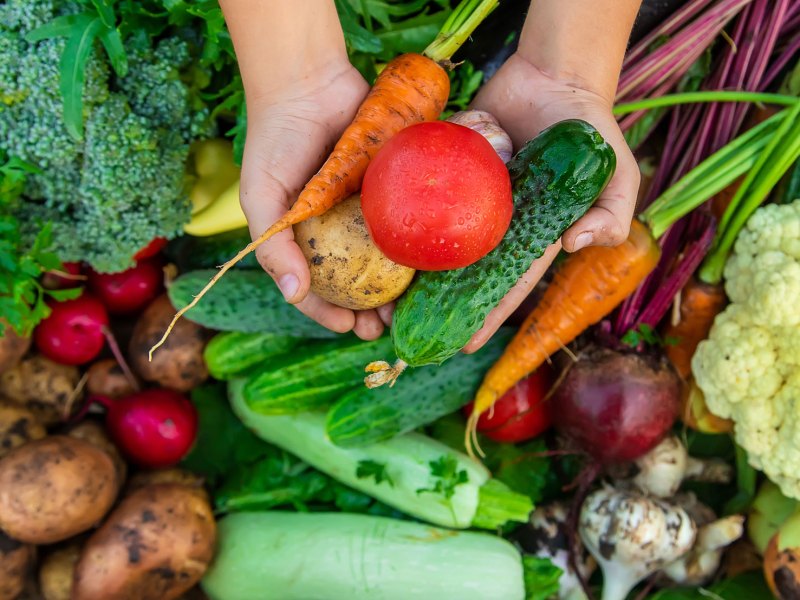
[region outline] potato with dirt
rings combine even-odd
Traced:
[[[203,351],[210,336],[210,331],[186,319],[179,320],[164,344],[153,354],[152,361],[149,360],[149,351],[160,339],[170,323],[176,311],[165,294],[152,302],[139,318],[134,328],[129,346],[129,359],[134,370],[146,381],[180,392],[188,392],[205,381],[209,374],[203,356]]]
[[[112,358],[97,360],[91,365],[87,371],[87,376],[86,387],[88,394],[104,396],[113,399],[121,398],[130,395],[138,390],[130,379],[126,375],[116,359]]]
[[[71,600],[71,594],[74,578],[74,570],[80,555],[81,543],[77,541],[59,547],[48,553],[40,563],[38,576],[40,591],[44,600]]]
[[[46,430],[33,413],[23,406],[0,398],[0,459],[13,449],[33,440],[41,439],[46,436]]]
[[[90,443],[108,454],[111,458],[116,468],[119,481],[124,482],[126,478],[128,466],[116,445],[112,442],[107,433],[104,425],[94,420],[86,419],[68,429],[66,434],[70,436]]]
[[[24,359],[12,369],[0,374],[0,395],[29,409],[44,426],[48,427],[62,422],[77,411],[82,395],[79,390],[80,374],[78,367],[60,364],[37,354]]]
[[[24,590],[28,576],[33,566],[35,558],[35,548],[12,538],[0,531],[0,600],[16,600]]]
[[[13,538],[32,544],[51,544],[64,540],[87,530],[98,524],[112,507],[121,485],[117,471],[110,456],[89,442],[65,435],[55,435],[28,443],[13,450],[0,460],[0,528]]]
[[[0,319],[0,329],[4,329],[0,335],[0,374],[14,367],[20,361],[30,348],[31,344],[31,337],[19,336],[4,320]]]
[[[324,214],[307,220],[294,226],[295,240],[305,255],[310,270],[312,291],[322,298],[336,305],[356,310],[375,308],[397,299],[408,287],[415,273],[414,269],[397,264],[387,258],[372,241],[362,215],[359,195],[355,195],[340,203]]]
[[[126,485],[123,493],[127,495],[145,486],[156,484],[179,484],[196,488],[202,488],[204,484],[203,478],[195,473],[179,468],[167,468],[163,469],[157,469],[140,471],[131,476]]]
[[[201,489],[175,483],[146,485],[125,497],[100,528],[91,535],[84,547],[76,567],[73,600],[94,600],[98,598],[114,598],[120,600],[169,600],[177,598],[194,586],[202,577],[212,560],[216,541],[216,526],[207,494]]]

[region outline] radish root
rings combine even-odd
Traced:
[[[287,216],[277,221],[231,259],[221,266],[219,270],[209,282],[193,299],[189,304],[179,310],[175,315],[161,338],[149,351],[147,360],[152,361],[153,354],[158,348],[164,344],[179,319],[189,310],[195,306],[199,301],[216,283],[223,275],[241,260],[274,235],[290,227],[295,224],[295,220]]]
[[[365,368],[365,372],[370,373],[364,380],[366,387],[372,389],[383,386],[388,383],[389,387],[393,387],[397,379],[409,365],[402,360],[398,359],[393,366],[385,361],[374,361],[368,364]]]

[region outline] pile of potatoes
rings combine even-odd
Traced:
[[[18,337],[9,328],[0,338],[0,600],[84,600],[109,599],[164,600],[201,597],[196,586],[214,556],[216,527],[210,500],[199,477],[178,469],[129,473],[129,466],[108,436],[98,414],[74,418],[84,404],[86,393],[118,398],[132,393],[138,381],[187,392],[209,377],[201,356],[209,333],[184,319],[168,341],[169,346],[148,362],[145,351],[156,331],[160,335],[175,310],[162,295],[136,319],[125,346],[136,378],[132,382],[114,359],[103,358],[82,368],[58,364],[31,350],[29,339]]]

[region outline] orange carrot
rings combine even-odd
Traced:
[[[716,316],[724,307],[726,303],[726,297],[722,284],[709,284],[693,278],[683,288],[680,298],[680,317],[678,323],[671,323],[665,328],[664,337],[675,338],[676,343],[666,345],[665,352],[682,378],[688,379],[691,374],[691,361],[698,344],[703,340],[707,338]]]
[[[404,54],[393,59],[381,72],[367,96],[360,106],[351,124],[347,127],[328,158],[319,170],[304,187],[291,209],[223,266],[189,304],[178,311],[162,338],[150,351],[150,356],[165,340],[179,318],[199,301],[202,297],[227,271],[258,246],[279,232],[310,218],[324,213],[359,189],[368,164],[385,142],[402,129],[412,124],[436,119],[445,107],[449,95],[450,83],[446,70],[431,58],[418,54]]]
[[[569,256],[557,272],[545,291],[539,303],[526,319],[499,359],[487,372],[475,398],[475,406],[467,425],[466,444],[468,452],[472,455],[478,417],[518,381],[537,369],[554,353],[572,341],[588,327],[598,322],[631,294],[655,267],[660,257],[660,248],[646,226],[635,218],[626,242],[616,247],[588,247]]]

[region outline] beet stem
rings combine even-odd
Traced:
[[[102,332],[105,337],[113,356],[119,365],[134,391],[137,392],[141,391],[141,386],[130,368],[121,351],[112,332],[107,326],[102,326]]]

